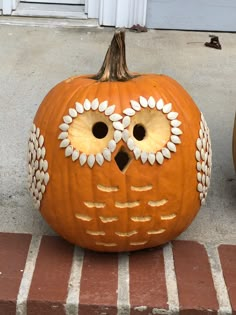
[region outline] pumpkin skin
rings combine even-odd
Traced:
[[[211,168],[211,153],[209,131],[199,110],[187,92],[173,79],[164,75],[142,74],[124,82],[103,82],[94,80],[92,75],[72,77],[56,85],[47,95],[40,106],[35,117],[30,142],[34,149],[29,150],[29,164],[32,168],[29,172],[30,190],[36,204],[45,220],[57,233],[70,242],[91,250],[113,252],[130,251],[157,246],[175,238],[188,227],[205,201],[209,184]],[[100,121],[107,121],[108,129],[107,137],[93,139],[93,126]],[[168,150],[170,155],[166,158],[163,150],[171,140],[174,121],[179,121],[176,136],[180,143],[176,143]],[[128,143],[123,131],[115,127],[113,117],[122,122],[125,116],[130,123],[122,125],[134,142]],[[35,180],[37,170],[36,159],[40,163],[40,154],[33,159],[33,151],[37,152],[38,148],[45,148],[44,159],[38,169],[43,175]],[[97,102],[101,105],[105,103],[106,109],[114,104],[112,115],[117,114],[121,116],[106,115],[105,110],[89,108]],[[141,157],[134,153],[133,143],[136,148],[141,146],[144,140],[150,159],[144,153]],[[136,125],[144,127],[145,133],[143,140],[134,138],[134,129]],[[128,162],[124,168],[116,163],[119,152],[125,152]],[[101,148],[109,148],[110,140],[115,145],[109,150],[110,158],[106,156]],[[67,138],[71,143],[63,145],[63,133],[68,132]],[[78,158],[69,151],[69,146],[81,154]],[[169,113],[179,113],[176,119],[168,119]],[[170,103],[170,109],[157,109],[158,103],[160,107]],[[141,106],[137,111],[133,110],[134,106],[132,100]],[[163,161],[157,160],[157,151],[162,154]],[[71,109],[77,110],[80,103],[83,108],[83,113]],[[158,121],[166,128],[158,128]],[[114,136],[115,132],[123,138],[119,139]],[[101,158],[93,161],[96,154]],[[77,117],[68,118],[70,113]],[[82,154],[87,160],[80,159]],[[69,126],[66,131],[62,128]],[[153,142],[155,146],[152,151]]]

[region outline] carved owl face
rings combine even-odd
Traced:
[[[211,168],[211,153],[209,133],[205,120],[187,93],[173,80],[166,76],[144,75],[127,82],[107,82],[99,83],[87,77],[77,77],[62,82],[51,90],[42,103],[35,118],[29,142],[29,185],[35,204],[52,228],[69,241],[80,246],[100,251],[127,251],[156,246],[174,238],[187,228],[199,210],[200,204],[205,202],[209,185]]]

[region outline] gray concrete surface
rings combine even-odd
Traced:
[[[28,133],[34,116],[41,101],[50,88],[63,79],[76,74],[93,73],[98,70],[103,60],[104,55],[112,37],[114,29],[104,28],[47,28],[0,25],[0,231],[7,232],[29,232],[35,234],[54,234],[34,208],[27,190],[26,157]],[[209,40],[208,33],[167,31],[150,30],[146,33],[138,33],[127,32],[127,57],[130,71],[164,73],[173,77],[186,88],[205,115],[211,132],[213,151],[213,171],[210,191],[206,206],[202,207],[197,217],[189,228],[179,238],[220,243],[236,243],[236,178],[233,167],[232,156],[232,132],[234,115],[236,107],[236,34],[218,33],[223,48],[221,51],[204,47],[204,42]]]

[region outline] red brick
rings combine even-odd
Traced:
[[[176,271],[177,285],[178,289],[181,314],[189,315],[202,314],[216,314],[219,307],[214,286],[207,254],[204,246],[196,242],[188,241],[173,241],[173,248],[174,262]]]
[[[16,302],[19,289],[24,270],[31,238],[31,235],[23,234],[0,233],[0,315],[11,315],[16,313]]]
[[[131,315],[141,315],[152,314],[153,308],[163,309],[167,309],[167,292],[165,280],[165,276],[164,261],[163,252],[161,248],[157,249],[147,250],[131,253],[129,266],[130,270],[130,293]],[[143,311],[140,307],[144,306]]]
[[[79,315],[95,315],[102,313],[112,315],[117,315],[117,299],[118,277],[118,256],[115,254],[105,254],[85,251],[84,261],[83,266],[81,279],[80,292],[80,300]]]
[[[218,249],[221,263],[224,277],[226,284],[231,304],[233,311],[233,315],[236,315],[236,246],[230,245],[220,245]]]
[[[59,237],[44,236],[41,242],[30,289],[27,306],[27,315],[44,314],[50,314],[65,315],[64,304],[66,303],[68,284],[72,263],[74,247]]]

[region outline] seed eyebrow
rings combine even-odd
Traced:
[[[135,231],[125,232],[115,232],[115,234],[121,237],[129,237],[138,233],[138,232],[134,230]]]
[[[76,218],[81,220],[84,221],[88,221],[88,222],[92,220],[93,218],[87,215],[81,214],[76,213],[75,216]]]
[[[134,191],[142,192],[143,191],[148,191],[152,189],[154,187],[151,185],[148,185],[144,186],[131,186],[131,190]]]
[[[119,191],[119,187],[117,186],[106,186],[99,184],[97,186],[98,191],[99,190],[105,192],[114,192]]]
[[[100,216],[99,215],[100,220],[104,223],[109,223],[113,222],[118,221],[118,217],[113,216],[115,217]]]
[[[96,242],[96,245],[107,247],[114,247],[118,245],[115,243],[108,243],[100,242]]]
[[[152,235],[161,234],[165,232],[167,230],[165,229],[160,229],[158,230],[152,230],[147,232],[147,234]]]
[[[141,241],[139,242],[131,242],[130,245],[133,246],[145,245],[147,242],[148,241]]]
[[[104,236],[106,233],[103,231],[95,231],[87,230],[86,233],[93,236]]]

